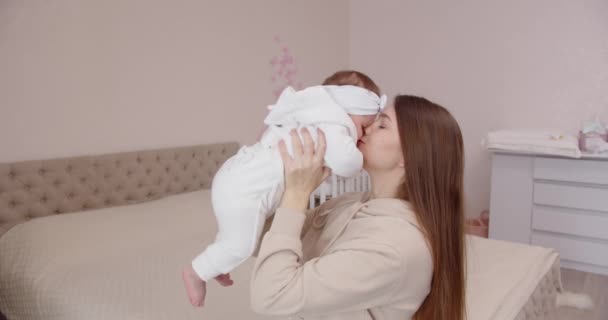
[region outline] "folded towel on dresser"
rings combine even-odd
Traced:
[[[581,158],[581,152],[578,145],[578,140],[576,136],[565,133],[561,130],[547,129],[511,129],[509,130],[502,130],[489,132],[482,143],[487,149],[496,150],[500,150],[517,151],[531,153],[535,153],[577,158]]]

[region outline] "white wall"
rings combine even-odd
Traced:
[[[391,0],[373,1],[354,0],[293,2],[276,0],[254,1],[74,0],[23,1],[1,0],[0,5],[0,162],[113,152],[233,140],[245,143],[255,141],[268,103],[273,101],[270,60],[282,50],[273,40],[275,34],[281,36],[294,55],[304,85],[315,84],[335,70],[349,66],[369,73],[388,94],[411,93],[425,96],[451,109],[464,131],[467,155],[466,184],[469,215],[488,207],[490,157],[479,144],[486,131],[502,128],[553,126],[574,130],[581,120],[599,112],[608,121],[608,0],[556,0],[488,2],[477,0],[466,0],[459,3]]]
[[[581,121],[598,113],[608,122],[608,0],[584,0],[496,1],[468,0],[455,2],[445,1],[371,1],[353,0],[350,4],[350,66],[368,71],[389,94],[404,93],[422,95],[443,105],[453,112],[465,136],[467,215],[475,215],[489,205],[490,157],[479,144],[487,131],[503,128],[528,127],[556,127],[576,131]]]
[[[266,105],[273,101],[270,60],[283,49],[272,40],[278,34],[295,56],[299,69],[297,77],[306,85],[318,83],[330,73],[347,66],[348,34],[348,4],[346,0],[328,2],[320,0],[298,2],[274,0],[258,1],[220,0],[213,1],[119,0],[55,0],[37,1],[1,0],[0,5],[0,162],[113,152],[234,140],[252,143],[260,132]]]

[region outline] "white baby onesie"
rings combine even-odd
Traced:
[[[348,114],[375,114],[385,106],[386,96],[381,98],[371,91],[356,86],[313,86],[297,92],[291,88],[285,89],[265,119],[265,123],[268,127],[259,142],[251,146],[245,146],[223,164],[214,177],[212,185],[212,203],[218,226],[218,231],[215,241],[192,261],[192,267],[202,280],[207,281],[217,276],[231,271],[251,256],[259,240],[261,230],[267,217],[275,211],[280,201],[283,191],[283,165],[277,145],[280,140],[284,140],[290,154],[292,154],[290,130],[307,128],[316,143],[318,127],[325,133],[327,146],[324,163],[337,175],[350,178],[362,170],[363,158],[356,145],[358,131]]]

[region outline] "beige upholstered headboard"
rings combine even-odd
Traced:
[[[0,164],[0,236],[14,225],[37,217],[143,202],[178,193],[187,192],[210,187],[212,179],[221,164],[239,149],[238,143],[215,144],[92,156],[7,163]]]

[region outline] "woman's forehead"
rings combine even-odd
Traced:
[[[378,114],[377,119],[385,119],[391,121],[394,117],[394,110],[391,108],[381,112]]]
[[[379,114],[378,112],[378,117],[380,117],[382,115],[386,116],[390,118],[393,118],[395,114],[395,109],[393,105],[388,105],[387,107],[383,109]]]

